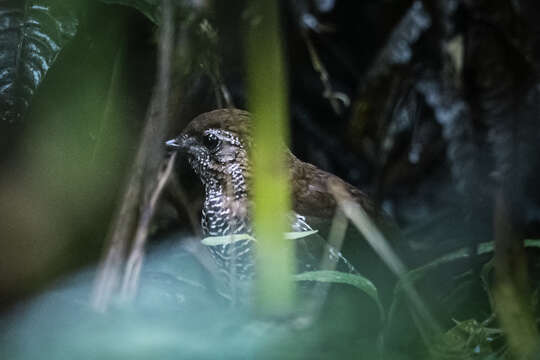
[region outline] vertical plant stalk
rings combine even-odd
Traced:
[[[510,348],[516,359],[533,359],[540,349],[540,338],[535,320],[531,302],[530,289],[528,278],[527,258],[523,239],[511,223],[511,215],[503,191],[499,190],[496,197],[494,220],[495,252],[494,258],[495,270],[495,285],[493,291],[493,297],[496,313],[504,331]]]
[[[145,207],[139,221],[133,242],[133,246],[126,263],[122,287],[122,295],[125,300],[132,300],[136,294],[138,286],[138,282],[144,258],[144,251],[148,235],[149,227],[155,211],[158,200],[162,192],[170,177],[177,154],[175,151],[167,161],[165,168],[159,177],[156,186],[153,191],[149,203]]]
[[[168,109],[171,73],[171,58],[173,50],[173,23],[174,9],[170,0],[162,0],[162,24],[160,28],[158,70],[158,77],[146,116],[146,122],[124,194],[120,206],[115,215],[113,223],[109,231],[105,254],[98,269],[91,300],[92,305],[98,312],[106,310],[113,294],[118,287],[122,266],[125,260],[125,253],[131,237],[139,219],[139,208],[143,209],[150,203],[163,156],[163,144],[168,121]],[[143,206],[139,206],[142,201]]]
[[[348,227],[348,219],[340,208],[336,208],[336,210],[331,225],[328,237],[328,245],[325,247],[319,269],[321,270],[334,271],[340,259],[332,255],[332,248],[339,253],[341,251]],[[320,315],[322,308],[328,296],[328,293],[332,284],[329,282],[317,282],[313,290],[313,302],[311,305],[310,313],[313,321]]]
[[[294,250],[293,243],[284,239],[283,235],[289,226],[286,214],[290,208],[290,194],[288,174],[283,143],[288,138],[287,123],[288,110],[287,99],[287,90],[280,27],[278,1],[259,0],[251,4],[255,11],[251,19],[254,24],[247,30],[246,47],[248,74],[249,106],[254,115],[253,134],[254,145],[251,156],[254,166],[252,192],[255,205],[254,212],[254,226],[257,239],[257,267],[256,302],[259,311],[267,315],[285,315],[293,309],[295,289],[292,274],[294,267]]]

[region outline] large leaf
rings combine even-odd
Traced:
[[[0,0],[0,119],[6,121],[13,122],[21,118],[28,107],[36,90],[43,80],[51,66],[64,46],[76,34],[78,23],[72,1],[48,0]]]

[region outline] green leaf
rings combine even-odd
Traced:
[[[256,241],[256,238],[248,234],[233,234],[235,235],[216,236],[212,236],[204,238],[201,242],[207,246],[212,246],[228,244],[244,240]],[[318,232],[317,230],[309,230],[311,231],[293,232],[288,232],[284,233],[284,239],[291,240],[296,240],[304,238],[314,234]]]
[[[389,325],[391,325],[399,305],[404,297],[405,281],[412,285],[423,278],[436,269],[441,266],[455,261],[465,259],[470,256],[468,248],[462,248],[438,258],[430,263],[409,271],[396,283],[394,290],[394,296],[389,311]],[[482,253],[489,250],[489,243],[481,243],[478,248],[480,253]],[[491,252],[492,250],[492,244],[491,246]]]
[[[412,270],[406,273],[403,280],[398,281],[396,288],[394,292],[396,294],[400,293],[403,289],[403,282],[408,281],[412,283],[416,282],[424,277],[433,270],[441,266],[458,260],[465,259],[469,257],[469,249],[463,248],[449,254],[443,256],[427,264]]]
[[[433,270],[443,265],[459,260],[465,259],[470,256],[468,248],[462,248],[441,257],[427,264],[410,271],[405,275],[406,281],[415,282],[421,279]],[[478,243],[477,254],[482,255],[490,253],[494,251],[494,242],[484,242],[479,244]],[[534,239],[527,239],[525,242],[525,247],[535,247],[540,248],[540,240]],[[399,281],[396,285],[395,294],[401,292],[403,285],[403,281]]]
[[[203,245],[209,246],[224,245],[244,240],[256,241],[256,238],[248,234],[233,234],[235,235],[215,236],[211,236],[205,238],[201,241]],[[296,240],[304,238],[314,234],[318,232],[317,230],[309,230],[311,231],[293,232],[288,232],[284,233],[284,239],[289,240]]]
[[[235,235],[217,236],[213,236],[207,237],[202,240],[202,244],[208,246],[212,246],[225,245],[240,241],[246,240],[255,241],[255,238],[248,234],[233,234]]]
[[[318,232],[317,230],[309,230],[311,231],[293,232],[289,232],[285,233],[285,239],[291,240],[295,240],[307,237],[314,234]]]
[[[305,272],[300,274],[294,275],[294,279],[297,281],[310,281],[345,284],[353,286],[359,289],[371,298],[376,304],[378,308],[382,322],[384,322],[385,313],[384,308],[379,298],[376,286],[368,279],[358,274],[345,273],[337,271],[322,270],[320,271]]]
[[[391,323],[398,305],[401,301],[403,297],[404,282],[407,281],[413,284],[425,277],[439,267],[458,260],[462,260],[468,258],[470,255],[470,250],[467,248],[462,248],[438,258],[435,260],[427,264],[412,270],[405,274],[404,278],[402,280],[398,281],[394,289],[394,297],[389,312],[389,323]],[[477,255],[484,255],[494,251],[494,242],[484,242],[477,245]],[[529,247],[540,248],[540,239],[526,239],[524,242],[525,247]]]
[[[0,55],[0,119],[5,121],[14,122],[21,118],[29,106],[34,94],[65,45],[77,33],[78,21],[73,2],[56,0],[33,0],[25,2],[21,1],[2,2],[0,6],[0,47],[2,51]]]
[[[433,270],[443,265],[459,260],[465,259],[470,256],[468,248],[462,248],[441,257],[427,264],[412,270],[407,273],[406,276],[407,281],[413,282],[413,283],[421,279]],[[494,246],[493,242],[486,242],[478,244],[478,255],[483,255],[494,251]],[[527,239],[525,242],[525,247],[536,247],[540,248],[540,240]],[[403,281],[399,281],[396,285],[395,293],[399,293],[402,289],[403,285]]]
[[[540,239],[526,239],[525,242],[525,247],[529,247],[540,248]]]

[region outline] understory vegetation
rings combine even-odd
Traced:
[[[283,1],[153,0],[0,0],[0,318],[0,359],[536,359],[540,356],[539,318],[540,259],[540,6],[533,0],[309,0]],[[247,109],[254,114],[253,191],[255,233],[211,237],[201,234],[200,215],[205,191],[183,155],[166,151],[165,141],[175,137],[196,115],[219,108]],[[331,221],[307,232],[291,232],[285,219],[295,201],[284,162],[283,143],[300,159],[336,175],[368,194],[393,225],[384,229],[339,186],[330,188],[337,206]],[[257,275],[247,292],[225,290],[206,247],[240,241],[253,242],[257,249]],[[299,249],[321,246],[320,266],[300,272]]]

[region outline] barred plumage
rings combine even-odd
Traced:
[[[251,172],[248,154],[251,144],[250,130],[251,124],[249,113],[238,109],[220,109],[200,115],[191,121],[181,135],[166,143],[170,148],[183,150],[188,156],[190,164],[205,186],[205,198],[202,211],[201,224],[204,236],[220,236],[252,233],[250,217],[251,207],[248,195]],[[334,214],[336,203],[327,186],[329,180],[340,182],[363,208],[377,220],[382,218],[380,213],[364,193],[331,174],[299,160],[284,147],[288,158],[292,185],[294,210],[291,217],[291,231],[304,231],[312,230],[304,215],[312,217],[329,218]],[[253,244],[248,239],[227,244],[214,246],[209,250],[222,272],[229,278],[233,277],[242,280],[250,279],[253,274]],[[314,244],[302,243],[309,260],[301,265],[301,270],[313,270],[321,259],[309,252]],[[345,265],[350,271],[354,271],[353,266],[341,257]],[[339,253],[330,251],[330,256],[340,257]]]

